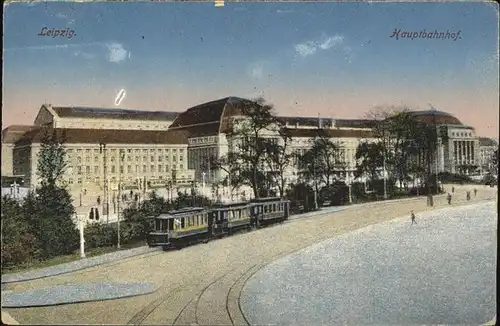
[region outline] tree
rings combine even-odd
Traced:
[[[37,169],[40,180],[40,184],[36,189],[36,193],[34,201],[31,198],[29,204],[26,209],[26,213],[33,217],[32,221],[36,231],[36,237],[42,252],[42,258],[48,258],[59,255],[72,253],[78,247],[79,241],[79,235],[73,220],[75,212],[70,195],[61,179],[66,169],[66,151],[64,147],[65,134],[59,133],[54,129],[46,129],[41,142],[40,152],[38,154],[38,164]]]
[[[335,179],[339,178],[341,174],[345,173],[345,158],[344,158],[340,143],[332,141],[324,131],[318,129],[318,135],[313,141],[312,147],[299,158],[299,163],[302,168],[302,176],[309,181],[314,181],[318,188],[317,180],[328,188]]]
[[[37,174],[42,181],[49,185],[54,185],[61,180],[64,173],[67,167],[66,154],[66,150],[64,146],[66,136],[65,131],[58,133],[56,129],[47,129],[44,130],[41,142],[38,157]]]
[[[262,171],[265,164],[266,145],[270,143],[268,138],[274,138],[279,128],[279,123],[274,114],[274,107],[270,104],[266,104],[264,98],[259,98],[253,101],[241,101],[235,104],[235,111],[239,113],[243,118],[234,120],[231,131],[228,135],[230,138],[230,153],[227,158],[234,170],[235,174],[231,174],[231,183],[235,182],[240,185],[247,185],[251,186],[255,198],[259,198],[263,187],[266,176]]]
[[[2,251],[1,258],[2,268],[4,268],[19,265],[32,259],[36,259],[38,256],[37,240],[35,236],[31,231],[29,221],[24,213],[23,209],[19,202],[6,196],[1,199],[1,212],[2,235],[1,239]]]
[[[269,141],[266,147],[266,161],[273,183],[277,185],[280,197],[285,197],[286,175],[286,171],[293,163],[296,156],[290,149],[292,138],[289,130],[285,128],[281,128],[279,131],[280,139],[277,141]]]
[[[371,180],[377,179],[378,170],[383,167],[383,146],[379,143],[374,143],[362,142],[357,146],[355,158],[357,162],[356,167],[355,176],[358,177],[365,175],[369,176]]]

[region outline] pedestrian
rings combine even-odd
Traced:
[[[97,204],[100,205],[101,201],[101,199],[99,195],[97,198]]]
[[[448,192],[447,198],[448,204],[451,205],[452,195],[449,193]]]
[[[412,225],[415,224],[417,224],[416,219],[416,217],[414,212],[412,209],[411,214],[411,219]]]
[[[453,185],[452,187],[452,192],[453,194],[455,189]]]
[[[474,192],[475,198],[477,195],[477,190],[478,189],[474,188]]]
[[[469,201],[471,199],[470,192],[471,191],[467,191],[466,196],[466,200]]]

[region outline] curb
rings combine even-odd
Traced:
[[[496,325],[496,315],[492,320],[488,322],[481,326],[492,326]]]
[[[1,316],[2,324],[7,325],[19,325],[19,322],[18,322],[13,318],[6,312],[2,310],[1,312]]]

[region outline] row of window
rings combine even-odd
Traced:
[[[470,132],[453,132],[451,133],[453,137],[468,137],[466,136],[471,137],[472,135],[472,133]]]
[[[157,173],[170,172],[170,165],[164,165],[166,166],[161,165],[150,165],[149,167],[146,165],[142,165],[142,171],[140,165],[136,165],[134,170],[132,165],[127,165],[126,171],[124,166],[120,166],[119,173]],[[80,175],[84,174],[92,174],[92,166],[76,166],[76,173]],[[102,168],[105,173],[112,173],[110,174],[118,173],[116,165],[112,165],[109,170],[107,166]],[[93,174],[100,174],[101,172],[100,166],[93,166]],[[180,170],[184,170],[184,165],[180,163],[179,168]],[[178,165],[172,165],[172,170],[176,170]],[[72,166],[68,166],[68,170],[74,172]]]
[[[160,148],[156,149],[107,149],[107,152],[112,154],[110,155],[115,155],[118,153],[126,153],[130,154],[132,153],[139,154],[142,152],[143,154],[147,154],[148,152],[153,153],[160,153],[158,154],[166,153],[166,154],[170,153],[170,151],[173,153],[177,153],[177,150],[180,154],[184,153],[184,149],[175,149],[177,148],[169,149],[165,149]],[[84,152],[84,150],[87,155],[91,153],[92,150],[94,154],[102,153],[100,152],[102,151],[98,148],[93,150],[89,149],[68,149],[66,153],[71,154],[74,152],[78,153],[82,153]]]
[[[152,185],[165,185],[162,174],[156,179],[150,179],[149,182]],[[137,179],[133,177],[129,176],[130,177],[122,178],[122,182],[125,184],[137,184]],[[94,177],[86,176],[84,180],[88,183],[92,181],[97,184],[101,183],[100,177]],[[183,175],[176,177],[177,181],[182,183],[189,180],[188,176]],[[108,178],[111,184],[117,184],[117,177],[112,176],[114,177]],[[83,178],[80,177],[76,179],[77,184],[82,184]],[[69,177],[68,182],[70,184],[74,184],[75,179]],[[171,180],[168,175],[165,180]],[[141,188],[143,183],[140,183]]]
[[[165,159],[165,163],[166,162],[177,162],[177,156],[164,156],[166,157],[160,156],[155,156],[151,155],[150,158],[149,162],[157,162],[155,161],[161,162]],[[135,161],[138,162],[147,162],[147,156],[142,156],[142,161],[140,156],[135,156]],[[127,161],[129,162],[134,161],[132,155],[129,155],[124,158],[127,158],[121,161]],[[94,161],[95,163],[100,162],[102,158],[101,159],[102,156],[95,155],[94,157]],[[107,161],[113,162],[118,161],[115,156],[111,156]],[[91,159],[90,155],[85,157],[85,162],[89,163]],[[76,159],[79,162],[83,162],[81,156],[77,156]],[[179,161],[182,162],[184,161],[184,156],[179,156]]]

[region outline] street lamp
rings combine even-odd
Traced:
[[[85,252],[85,245],[84,230],[86,222],[86,216],[85,214],[81,215],[77,215],[75,212],[75,216],[78,224],[80,237],[80,256],[82,259],[86,257]]]
[[[202,193],[204,197],[205,195],[205,174],[206,174],[204,170],[202,173]]]
[[[314,200],[315,210],[318,210],[317,192],[317,184],[316,173],[315,164],[313,161],[313,170],[314,186],[314,190],[313,188],[314,194]]]
[[[346,182],[348,186],[348,192],[349,200],[349,204],[352,204],[352,183],[351,176],[350,172],[346,172]]]
[[[120,225],[120,201],[121,197],[122,179],[121,181],[122,173],[122,168],[124,168],[122,165],[124,161],[125,154],[123,151],[120,155],[119,168],[118,190],[117,207],[117,238],[118,236],[117,243],[117,248],[119,249],[121,248],[121,244]]]
[[[106,215],[106,223],[109,223],[109,209],[108,190],[107,169],[107,158],[106,153],[107,153],[106,149],[106,145],[105,143],[101,143],[99,144],[100,148],[100,153],[103,154],[103,175],[104,173],[103,190],[104,194],[103,195],[103,211]]]
[[[383,177],[384,195],[384,200],[388,199],[387,198],[387,188],[386,171],[386,155],[385,150],[384,148],[383,159]]]

